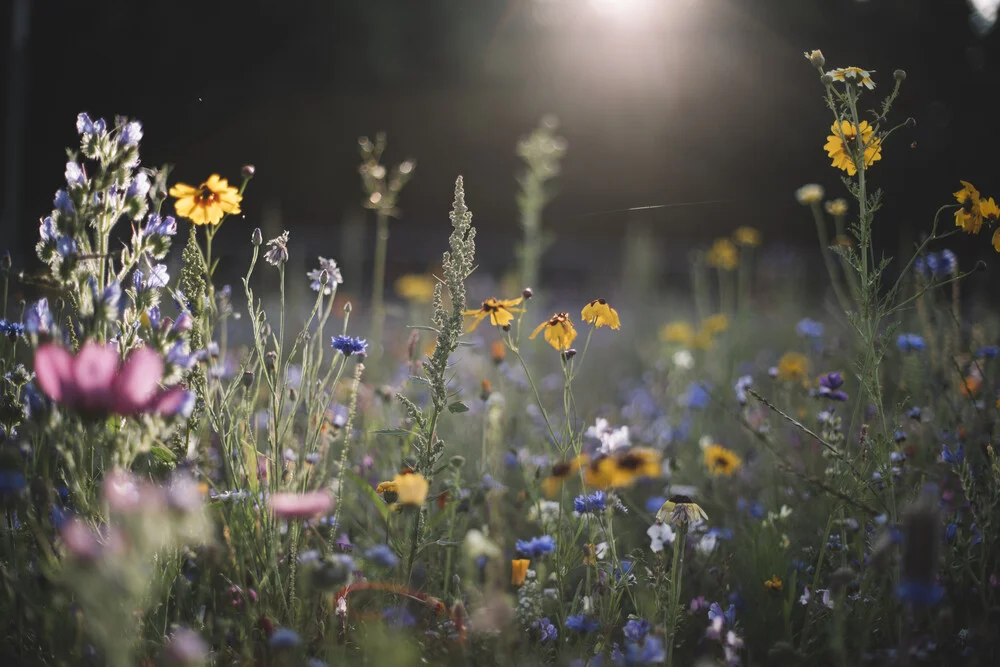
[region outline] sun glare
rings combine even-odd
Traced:
[[[646,15],[653,4],[653,0],[590,0],[590,5],[596,10],[603,14],[610,16],[633,19]]]

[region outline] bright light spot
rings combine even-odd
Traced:
[[[606,15],[634,19],[648,14],[649,10],[653,7],[655,0],[590,0],[591,6],[596,10]]]
[[[1000,3],[998,0],[968,0],[972,10],[971,20],[974,28],[981,34],[985,34],[991,30],[997,20]]]

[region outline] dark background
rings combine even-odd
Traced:
[[[356,138],[385,130],[389,138],[388,163],[416,157],[418,169],[399,200],[403,214],[389,243],[390,275],[427,268],[443,250],[454,177],[461,173],[480,234],[480,259],[495,274],[511,265],[518,228],[515,143],[547,112],[558,115],[569,149],[545,223],[559,238],[544,263],[550,279],[619,271],[624,230],[641,226],[653,233],[664,276],[685,272],[685,252],[744,223],[759,227],[770,244],[815,248],[814,226],[792,194],[804,182],[822,182],[831,197],[846,194],[822,147],[831,121],[816,74],[801,52],[821,47],[829,67],[858,65],[874,71],[878,86],[871,107],[890,91],[895,67],[909,73],[894,114],[898,123],[913,115],[917,129],[894,136],[871,176],[889,195],[878,223],[878,238],[890,255],[929,226],[932,214],[966,178],[987,194],[1000,195],[997,36],[970,26],[970,8],[961,0],[649,0],[652,11],[638,21],[601,14],[586,0],[250,0],[215,2],[7,0],[3,5],[6,69],[2,228],[6,245],[30,268],[38,218],[49,211],[64,168],[64,147],[75,144],[75,114],[85,110],[95,117],[125,114],[144,121],[143,161],[147,165],[175,164],[174,179],[197,184],[213,171],[238,181],[241,164],[254,163],[258,171],[244,204],[247,222],[231,221],[221,234],[224,263],[238,268],[252,226],[274,235],[284,226],[300,251],[345,259],[349,273],[366,279],[368,268],[341,254],[353,235],[373,244],[371,224],[356,222],[362,214]],[[985,236],[952,243],[964,260],[993,253]],[[621,209],[661,204],[669,207],[629,212]]]

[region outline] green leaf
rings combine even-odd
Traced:
[[[461,401],[457,401],[448,405],[448,411],[454,414],[464,413],[469,411],[469,407]]]
[[[344,468],[345,475],[356,484],[363,494],[365,494],[374,504],[382,520],[385,521],[389,511],[389,507],[379,495],[375,491],[370,484],[354,472],[349,468]]]
[[[382,429],[378,430],[372,431],[373,434],[380,435],[385,435],[397,437],[408,437],[416,435],[414,432],[402,429]]]

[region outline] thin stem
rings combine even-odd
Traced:
[[[377,346],[382,346],[381,338],[385,315],[384,310],[384,290],[387,250],[387,245],[389,237],[388,214],[382,209],[378,209],[376,213],[376,242],[373,281],[371,340]]]

